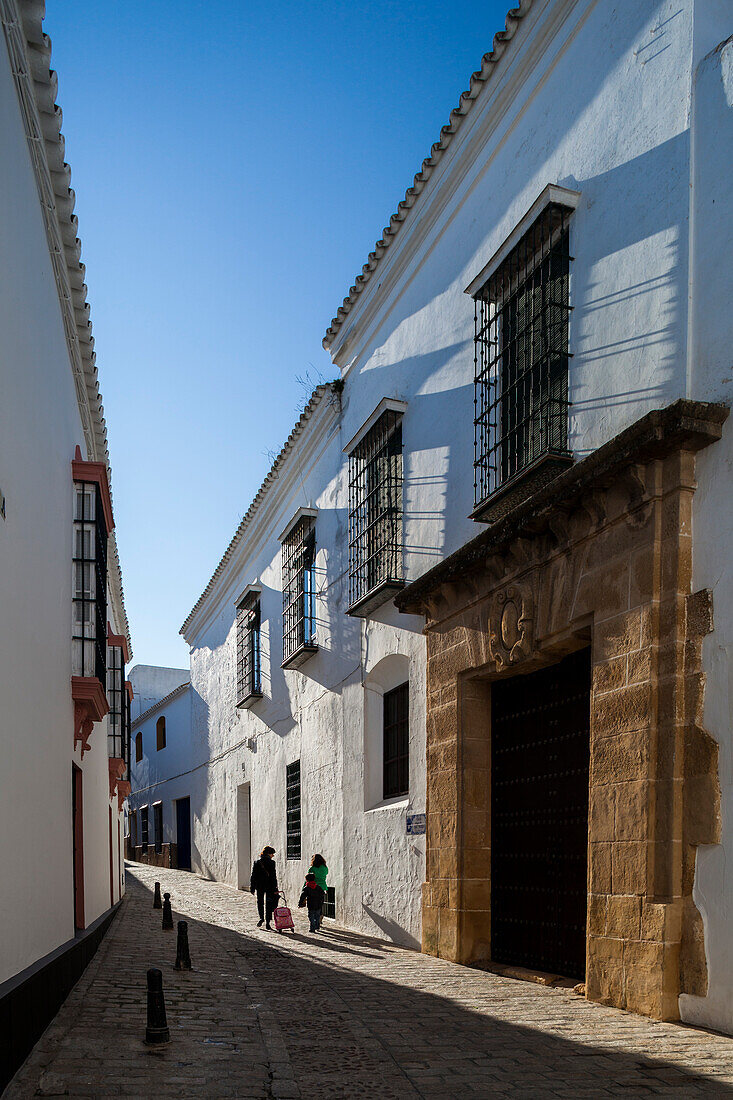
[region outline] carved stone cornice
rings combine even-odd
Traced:
[[[109,788],[110,798],[113,797],[120,781],[124,778],[126,767],[125,761],[121,758],[110,757],[108,760],[109,782]]]
[[[120,780],[117,785],[118,810],[121,811],[123,807],[124,800],[131,794],[131,783],[127,780]]]
[[[74,748],[81,743],[81,758],[90,748],[89,739],[92,732],[94,723],[102,720],[109,710],[109,706],[104,688],[97,677],[86,677],[72,676],[71,680],[72,698],[74,702]]]
[[[548,536],[556,548],[568,545],[572,538],[571,525],[577,512],[582,510],[593,527],[605,521],[611,494],[623,493],[626,511],[631,513],[643,505],[645,487],[640,470],[644,464],[682,450],[695,452],[720,439],[729,411],[726,405],[680,400],[665,408],[651,412],[546,485],[472,540],[397,594],[394,601],[400,611],[428,615],[434,622],[449,601],[438,597],[438,591],[448,583],[467,582],[469,573],[486,569],[492,556],[510,553],[517,567],[528,553],[526,541]]]

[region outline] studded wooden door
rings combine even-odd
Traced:
[[[491,690],[491,935],[492,960],[580,979],[585,978],[590,697],[590,651],[585,649],[539,672],[495,682]]]

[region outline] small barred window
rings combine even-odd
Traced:
[[[287,859],[300,860],[301,856],[301,778],[300,759],[286,766],[286,853]]]
[[[383,796],[386,799],[409,794],[409,683],[405,683],[385,693],[383,699]]]
[[[292,657],[305,648],[315,649],[316,622],[315,611],[315,516],[303,516],[286,535],[282,544],[283,601],[283,663],[287,663]]]
[[[349,454],[349,595],[350,611],[356,611],[366,603],[369,597],[383,592],[387,598],[403,586],[402,551],[402,492],[403,470],[402,445],[402,414],[388,408],[372,426]]]
[[[249,593],[239,604],[237,610],[237,705],[242,706],[261,695],[260,626],[260,602],[259,593]]]

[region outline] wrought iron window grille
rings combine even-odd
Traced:
[[[403,530],[402,505],[403,461],[402,452],[402,414],[388,407],[349,453],[349,614],[364,615],[390,598],[404,586],[402,554]]]
[[[286,766],[286,859],[301,860],[301,778],[300,759]]]
[[[73,576],[72,676],[96,677],[105,688],[107,681],[107,534],[100,489],[96,483],[74,481]]]
[[[409,794],[409,683],[407,682],[385,693],[383,697],[383,798],[387,799]]]
[[[316,563],[315,516],[303,515],[282,540],[283,616],[283,667],[292,667],[300,663],[317,650],[316,637]]]
[[[124,694],[123,715],[123,731],[124,759],[128,769],[128,778],[129,776],[129,769],[131,758],[131,707],[129,695],[126,690]]]
[[[118,646],[107,646],[107,697],[109,705],[108,726],[108,757],[122,759],[127,763],[128,724],[127,719],[129,714],[127,693],[124,684],[124,660],[122,648]]]
[[[569,321],[572,308],[569,299],[570,281],[569,220],[574,208],[559,202],[549,202],[474,295],[475,319],[474,518],[482,519],[487,502],[509,487],[520,476],[546,462],[557,464],[557,473],[572,459],[568,450],[568,411]]]
[[[259,592],[248,593],[237,607],[237,706],[242,707],[261,697],[261,614]]]

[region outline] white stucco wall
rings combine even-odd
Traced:
[[[177,842],[175,800],[189,795],[191,784],[197,781],[189,773],[192,766],[191,749],[191,692],[185,688],[172,699],[153,710],[149,717],[141,722],[133,720],[131,730],[131,772],[133,792],[129,800],[129,813],[137,813],[137,843],[140,844],[140,807],[149,806],[149,844],[154,844],[153,803],[161,801],[163,805],[163,843]],[[156,730],[158,719],[162,717],[166,720],[166,746],[158,751]],[[138,732],[142,733],[143,759],[136,762],[135,741]],[[144,666],[147,671],[155,666]]]
[[[730,551],[733,540],[733,425],[729,418],[722,441],[699,455],[693,515],[693,588],[712,590],[715,631],[704,641],[703,660],[706,679],[704,723],[719,745],[719,772],[721,788],[722,843],[698,851],[694,899],[703,917],[709,981],[708,995],[704,999],[685,995],[680,999],[683,1019],[733,1033],[733,779],[733,564]],[[700,63],[695,74],[693,126],[694,165],[691,212],[691,241],[693,264],[689,375],[694,396],[730,403],[733,389],[733,263],[733,37],[726,41],[722,39],[704,42],[710,51]],[[733,34],[733,12],[728,7],[725,30]],[[722,19],[708,29],[713,36],[720,33],[724,24]]]
[[[73,487],[70,461],[84,438],[40,206],[4,40],[0,34],[0,186],[4,207],[0,233],[0,488],[6,499],[6,517],[0,520],[0,740],[2,755],[0,771],[0,982],[14,975],[74,936],[72,861],[72,759],[83,770],[85,879],[85,914],[88,925],[109,907],[109,801],[106,721],[96,725],[84,761],[73,747],[73,707],[71,695],[71,572]]]
[[[419,935],[419,885],[424,874],[424,843],[404,835],[405,806],[371,807],[368,725],[385,660],[400,654],[409,668],[411,688],[411,805],[424,810],[424,647],[420,623],[384,606],[366,624],[346,617],[347,501],[343,447],[385,395],[408,402],[404,420],[404,564],[410,581],[481,530],[467,518],[473,507],[473,304],[464,292],[549,182],[582,193],[571,223],[571,289],[570,446],[579,459],[648,412],[682,397],[729,401],[731,376],[731,47],[709,53],[732,31],[730,5],[719,0],[617,0],[536,0],[406,220],[339,330],[330,349],[345,381],[341,409],[330,426],[317,417],[261,505],[245,540],[190,625],[192,696],[191,760],[202,764],[195,781],[200,810],[195,827],[201,872],[237,885],[236,787],[249,780],[252,792],[252,851],[273,843],[282,879],[292,895],[303,870],[285,862],[285,765],[300,757],[303,780],[303,853],[319,847],[331,865],[340,918],[349,925],[414,942]],[[695,897],[704,915],[710,976],[708,998],[682,997],[682,1016],[732,1030],[733,970],[729,934],[733,889],[725,872],[733,854],[733,748],[730,725],[732,586],[727,560],[733,529],[730,500],[731,425],[722,441],[701,454],[695,508],[695,586],[714,590],[716,630],[705,646],[707,726],[720,743],[724,817],[722,845],[700,853]],[[299,505],[318,507],[319,653],[298,671],[280,671],[281,598],[277,535]],[[262,584],[264,699],[246,712],[236,711],[234,606],[246,583]]]
[[[131,717],[134,721],[147,710],[177,688],[189,680],[189,670],[139,664],[132,667],[127,676],[133,686],[134,692],[134,697],[131,704]]]
[[[214,762],[191,777],[196,794],[191,803],[200,872],[235,886],[244,884],[237,835],[237,787],[250,783],[251,826],[250,863],[266,843],[275,846],[280,884],[291,901],[296,900],[313,851],[321,851],[330,867],[329,884],[335,888],[338,919],[348,926],[417,946],[420,938],[420,887],[424,877],[424,842],[406,835],[406,812],[425,810],[424,647],[420,620],[383,607],[368,625],[345,614],[348,598],[347,481],[343,447],[353,433],[334,394],[321,403],[256,516],[245,543],[187,636],[192,645],[192,760],[211,758]],[[364,739],[365,681],[385,655],[403,654],[405,674],[398,683],[410,678],[410,797],[365,813]],[[281,549],[278,536],[301,506],[316,508],[317,638],[319,649],[299,670],[282,670],[282,616]],[[247,584],[257,582],[262,590],[262,699],[246,711],[235,706],[236,601]],[[302,822],[302,860],[286,860],[286,764],[301,760]],[[361,407],[361,421],[373,410]]]

